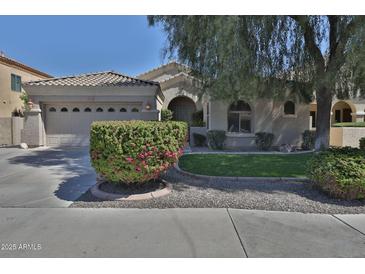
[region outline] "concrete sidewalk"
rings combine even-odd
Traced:
[[[0,208],[0,257],[247,257],[365,257],[365,215],[340,215],[336,216],[311,214],[223,209],[113,209],[109,208],[95,209],[67,208]]]

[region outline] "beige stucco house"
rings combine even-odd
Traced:
[[[4,144],[9,145],[14,144],[13,138],[15,140],[16,131],[13,135],[13,128],[18,126],[14,124],[17,119],[12,119],[13,113],[14,111],[22,109],[23,105],[20,95],[23,90],[21,84],[24,81],[38,80],[51,77],[51,76],[5,56],[4,53],[0,53],[0,145]]]
[[[100,120],[128,120],[132,119],[153,120],[160,120],[161,109],[169,109],[173,111],[174,119],[186,121],[192,125],[192,115],[197,111],[203,111],[204,126],[190,128],[190,133],[197,132],[204,134],[209,130],[226,130],[226,147],[255,148],[255,132],[269,132],[275,134],[274,146],[285,144],[300,146],[302,141],[302,133],[306,130],[315,130],[316,103],[308,104],[301,103],[299,99],[294,97],[289,97],[283,100],[241,98],[235,102],[220,100],[210,100],[207,96],[199,98],[194,79],[189,75],[189,69],[185,66],[175,62],[171,62],[142,74],[135,78],[123,75],[112,71],[26,82],[23,86],[33,102],[33,107],[31,112],[27,114],[27,118],[23,132],[22,140],[30,145],[45,145],[50,146],[69,145],[87,145],[89,141],[89,132],[91,121]],[[365,100],[358,100],[349,101],[334,100],[332,122],[364,121]]]

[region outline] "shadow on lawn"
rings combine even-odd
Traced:
[[[8,159],[9,164],[21,164],[37,168],[47,169],[51,176],[55,176],[60,182],[58,188],[54,191],[54,195],[60,199],[68,201],[75,201],[93,185],[94,185],[96,181],[95,177],[96,177],[94,170],[90,165],[90,162],[87,148],[54,148],[50,149],[29,151],[26,155],[17,156]],[[33,172],[37,172],[35,169]]]

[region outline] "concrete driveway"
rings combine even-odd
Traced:
[[[95,173],[90,164],[88,153],[88,147],[82,148],[41,148],[25,150],[17,148],[0,148],[0,207],[67,207],[81,195],[89,189],[91,185],[95,184]]]

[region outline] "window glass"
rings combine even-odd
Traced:
[[[88,107],[87,106],[84,110],[84,112],[91,112],[91,109]]]
[[[99,108],[96,109],[96,112],[103,112],[103,109],[99,107]]]
[[[13,74],[11,74],[11,90],[14,91],[20,92],[21,90],[21,77],[17,75]]]
[[[52,112],[56,112],[56,109],[53,107],[52,107],[48,109],[50,110],[48,111]]]
[[[287,101],[284,105],[284,114],[287,115],[294,115],[295,113],[295,104],[291,101]]]
[[[110,108],[109,107],[108,112],[115,112],[115,109],[114,108]]]
[[[120,112],[127,112],[126,108],[122,108],[121,107]]]
[[[62,107],[64,108],[61,108],[61,112],[68,112],[68,109],[66,107]]]
[[[240,124],[240,132],[246,133],[250,133],[251,131],[251,122],[249,118],[241,117]]]
[[[74,109],[73,107],[73,112],[80,112],[79,108],[75,107]]]
[[[229,113],[228,116],[228,132],[239,132],[239,121],[240,117],[239,113]]]
[[[138,108],[132,108],[131,112],[132,111],[133,112],[139,112]]]

